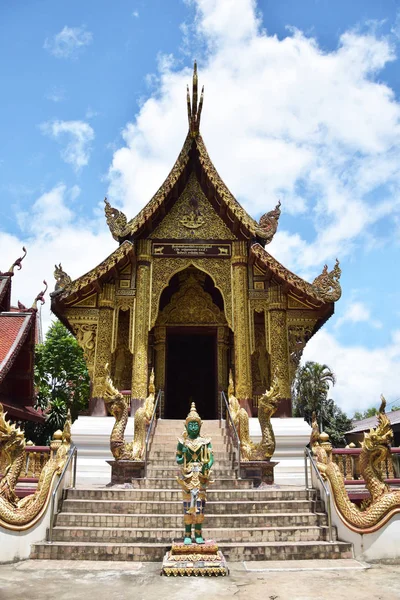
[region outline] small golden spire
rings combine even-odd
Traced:
[[[192,401],[190,411],[187,416],[185,421],[187,425],[190,422],[195,421],[199,423],[201,426],[202,422],[201,419],[196,409],[195,403],[193,402]]]
[[[198,103],[198,85],[197,64],[195,60],[194,64],[192,84],[192,102],[191,102],[189,90],[189,86],[187,86],[187,105],[189,126],[189,130],[192,137],[196,137],[199,132],[200,120],[202,109],[204,97],[204,87],[203,85],[200,97],[200,101]]]

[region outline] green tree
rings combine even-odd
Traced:
[[[309,361],[297,371],[293,387],[294,403],[294,407],[295,415],[304,417],[307,422],[311,422],[312,412],[316,413],[319,422],[323,405],[326,402],[330,384],[334,385],[336,381],[335,375],[327,365]]]
[[[378,409],[375,407],[371,407],[369,408],[363,412],[359,411],[355,412],[353,418],[355,420],[361,420],[372,417],[378,414]]]
[[[56,429],[63,429],[68,409],[70,409],[73,422],[80,411],[87,408],[90,391],[90,381],[82,351],[76,340],[58,320],[52,323],[47,333],[45,343],[36,345],[35,356],[35,384],[37,392],[36,407],[42,409],[46,415],[46,420],[44,424],[27,424],[25,431],[26,435],[31,438],[34,443],[43,444],[47,443]]]

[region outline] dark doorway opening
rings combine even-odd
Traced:
[[[183,332],[172,331],[167,333],[166,382],[165,417],[172,419],[185,419],[190,409],[191,402],[195,402],[197,410],[202,419],[217,419],[216,398],[217,389],[216,348],[216,330],[204,332],[189,330]]]

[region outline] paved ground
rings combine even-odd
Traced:
[[[400,564],[390,565],[373,565],[369,568],[356,561],[306,561],[230,563],[231,574],[227,578],[175,578],[159,577],[160,565],[153,563],[133,563],[70,561],[26,561],[0,566],[0,600],[180,600],[217,599],[233,598],[237,599],[286,600],[400,600]]]

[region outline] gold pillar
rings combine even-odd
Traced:
[[[155,338],[154,342],[155,354],[155,383],[156,391],[160,389],[165,390],[166,348],[166,327],[160,326],[155,328]],[[162,419],[164,416],[164,397],[162,397],[160,412]]]
[[[271,361],[271,378],[274,374],[277,367],[278,368],[281,397],[280,402],[276,416],[280,416],[291,417],[291,396],[290,381],[287,326],[286,317],[286,311],[278,308],[269,311],[268,336],[268,342]]]
[[[112,353],[111,342],[113,334],[114,310],[115,306],[115,287],[114,283],[104,284],[99,299],[99,310],[95,359],[92,396],[90,412],[94,415],[106,414],[104,402],[101,396],[101,389],[105,373],[105,364],[111,364],[111,355]]]
[[[226,391],[228,382],[228,348],[229,332],[228,327],[222,326],[217,328],[217,367],[218,397],[222,390]],[[217,403],[218,409],[218,418],[220,418],[220,410],[221,408],[219,398]]]
[[[233,242],[232,247],[233,251],[232,262],[233,313],[234,315],[234,338],[235,360],[235,385],[236,395],[243,405],[248,409],[248,401],[252,395],[251,358],[250,354],[249,321],[248,282],[247,247],[245,242]]]
[[[148,341],[149,323],[151,303],[151,240],[138,240],[137,257],[136,290],[136,297],[134,347],[132,383],[132,399],[137,401],[132,405],[133,409],[137,408],[141,401],[147,397],[148,385]]]

